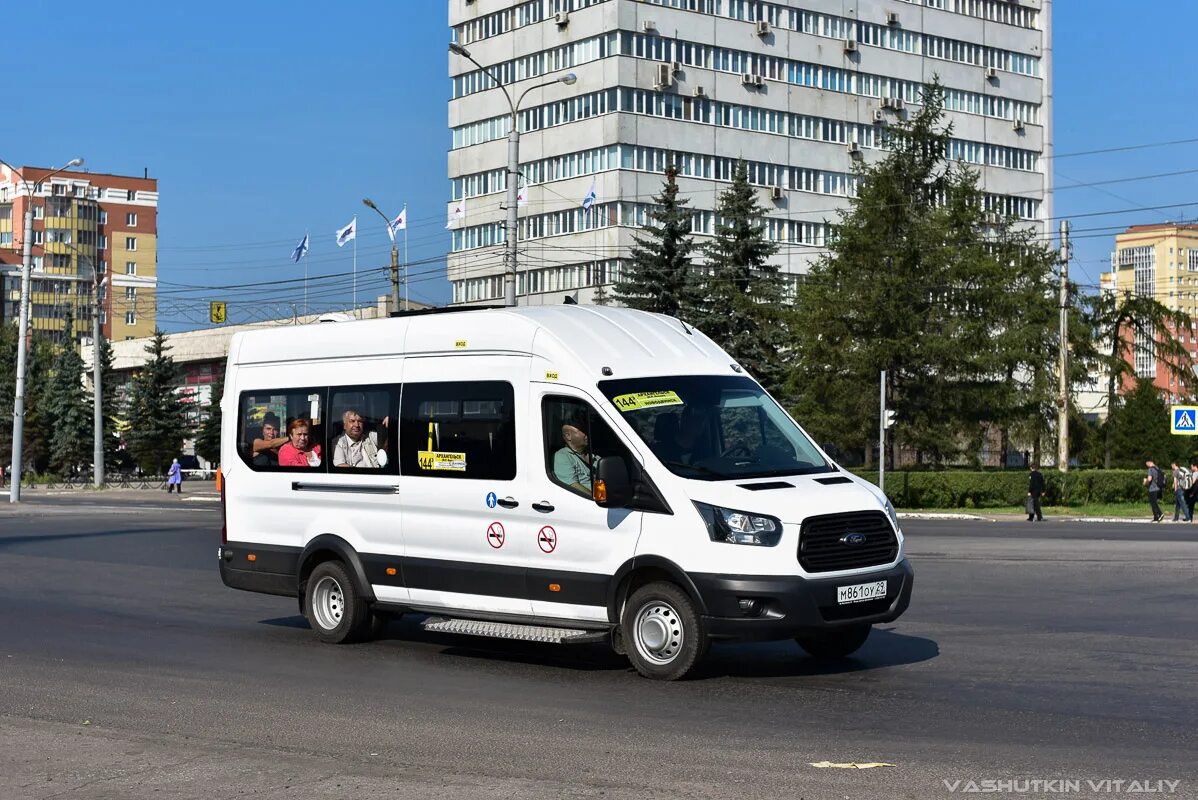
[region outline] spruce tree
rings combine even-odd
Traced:
[[[775,395],[783,391],[786,374],[784,352],[787,345],[788,310],[785,306],[785,284],[778,267],[768,262],[777,251],[777,246],[765,238],[764,210],[759,203],[757,192],[749,183],[746,163],[741,159],[735,166],[731,186],[721,195],[716,212],[715,236],[703,249],[706,260],[706,272],[703,282],[703,310],[695,323]]]
[[[165,342],[165,332],[156,329],[152,339],[145,349],[149,358],[133,379],[129,403],[129,429],[126,435],[129,450],[142,471],[153,474],[163,474],[173,458],[180,456],[183,443],[190,432],[187,419],[187,405],[178,393],[179,371],[169,353],[170,348]]]
[[[224,388],[224,373],[220,372],[211,387],[211,394],[209,402],[205,406],[206,418],[199,428],[195,443],[196,454],[211,463],[219,463],[221,456],[221,435],[222,417],[221,404]]]
[[[691,236],[691,214],[686,208],[688,201],[678,197],[677,168],[671,164],[667,169],[662,191],[654,200],[655,206],[648,212],[649,220],[636,238],[622,278],[615,286],[615,299],[628,307],[683,318],[692,317],[700,298],[691,258],[694,246]]]
[[[113,352],[111,344],[107,339],[102,339],[100,358],[102,390],[101,403],[101,411],[103,419],[104,435],[103,441],[105,462],[106,466],[115,465],[120,447],[120,438],[118,434],[119,417],[121,413],[120,388],[117,384],[115,371],[113,367]]]
[[[55,360],[45,401],[49,424],[50,469],[63,477],[73,475],[79,466],[91,462],[93,454],[93,415],[82,380],[83,362],[73,344],[66,344]]]
[[[48,337],[34,335],[27,350],[26,374],[24,403],[23,456],[27,469],[39,474],[47,472],[50,462],[53,419],[47,402],[50,392],[49,386],[56,353],[55,345]]]
[[[12,433],[13,407],[15,392],[18,330],[16,325],[4,324],[0,326],[0,465],[8,465],[12,448]]]

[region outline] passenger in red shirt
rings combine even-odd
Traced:
[[[310,419],[300,417],[292,420],[288,426],[289,441],[280,447],[278,453],[278,466],[318,467],[321,463],[321,448],[319,444],[312,444],[310,431],[312,426]]]

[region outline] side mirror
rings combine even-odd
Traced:
[[[633,491],[627,465],[622,457],[610,456],[599,459],[593,479],[593,498],[599,507],[610,508],[625,508],[632,501]]]

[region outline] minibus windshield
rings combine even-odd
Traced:
[[[661,461],[678,476],[704,480],[738,479],[827,472],[833,470],[809,439],[753,380],[742,376],[705,376],[661,377],[603,381],[598,384],[602,392]]]

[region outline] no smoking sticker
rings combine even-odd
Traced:
[[[557,533],[553,527],[548,525],[541,528],[538,537],[538,545],[543,552],[547,553],[551,553],[555,550],[557,542]]]
[[[494,522],[487,528],[487,539],[488,543],[492,548],[497,549],[501,548],[504,544],[506,535],[504,528],[500,522]]]

